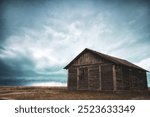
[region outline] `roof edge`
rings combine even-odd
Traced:
[[[91,49],[86,48],[78,54],[71,62],[66,65],[63,69],[68,69],[68,68],[74,61],[75,60],[84,52],[88,50],[89,50]]]
[[[93,53],[106,59],[116,64],[120,64],[125,66],[134,68],[142,70],[148,72],[150,72],[150,71],[149,71],[134,64],[126,60],[115,57],[101,53],[88,48],[86,48],[78,54],[71,62],[66,65],[63,69],[68,69],[71,64],[77,59],[81,56],[80,55],[86,51],[92,52]],[[123,61],[125,61],[129,63],[131,65],[124,65],[126,64],[122,62]],[[120,61],[121,59],[121,62]]]

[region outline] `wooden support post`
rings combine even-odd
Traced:
[[[102,86],[101,77],[101,65],[99,65],[99,84],[100,82],[99,86],[100,84],[99,90],[102,90]]]
[[[88,71],[87,75],[88,79],[88,90],[90,90],[90,89],[89,85],[90,87],[89,83],[90,85],[89,77],[89,68],[88,66]]]
[[[79,90],[79,68],[77,68],[77,90]]]
[[[69,75],[69,70],[68,68],[68,73],[67,84],[67,88],[69,89],[70,88],[69,85],[69,78],[70,80]]]
[[[116,73],[115,66],[114,64],[112,70],[113,68],[112,72],[113,70],[113,81],[114,91],[118,90],[117,89],[116,78]]]

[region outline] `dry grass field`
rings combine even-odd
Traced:
[[[5,100],[5,99],[14,100],[149,100],[150,98],[150,91],[144,92],[120,92],[98,91],[68,91],[66,87],[25,87],[21,86],[19,87],[0,87],[0,99]]]

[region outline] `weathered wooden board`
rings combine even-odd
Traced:
[[[83,68],[79,68],[78,73],[79,71],[78,82],[77,80],[78,86],[78,90],[88,90],[88,68],[86,67],[81,67]]]
[[[77,90],[77,68],[69,68],[68,71],[68,89],[71,90]]]
[[[116,70],[116,84],[117,90],[123,90],[123,76],[121,75],[123,75],[122,71],[122,67],[121,66],[117,66],[117,64],[115,68]]]
[[[103,65],[105,66],[101,66],[101,85],[102,83],[101,89],[104,90],[113,90],[113,76],[112,69],[112,65]]]
[[[130,80],[131,82],[130,76],[129,69],[125,67],[122,67],[122,71],[123,75],[122,73],[123,77],[122,76],[123,80],[123,90],[129,90],[130,88]]]
[[[87,52],[83,54],[79,57],[81,58],[79,58],[72,64],[74,65],[78,65],[91,64],[100,63],[104,62],[104,60],[89,52]]]
[[[99,90],[100,88],[100,80],[99,76],[100,78],[99,73],[99,66],[98,65],[94,65],[87,68],[89,69],[88,72],[88,79],[89,83],[88,86],[89,90]]]

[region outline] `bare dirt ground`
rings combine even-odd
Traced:
[[[0,87],[0,99],[5,100],[7,99],[12,100],[150,100],[150,91],[144,92],[121,92],[103,91],[68,91],[66,87],[28,87],[21,86],[17,87]]]

